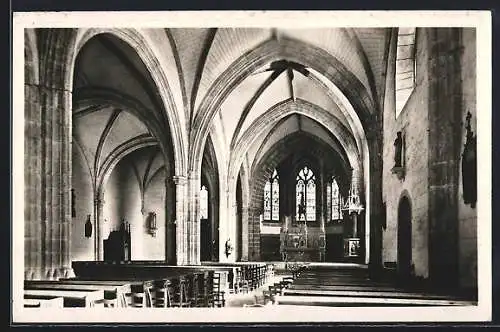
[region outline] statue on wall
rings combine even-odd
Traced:
[[[233,250],[233,246],[232,246],[230,238],[228,238],[225,244],[225,254],[227,259],[231,254]]]
[[[75,190],[73,189],[71,189],[71,214],[72,218],[74,218],[76,217],[75,200]]]
[[[394,143],[395,149],[395,155],[394,159],[395,163],[394,167],[402,167],[402,150],[403,144],[402,133],[403,132],[399,131],[397,132],[397,136]]]
[[[477,197],[477,161],[476,138],[472,131],[470,122],[472,116],[469,111],[466,117],[466,140],[462,157],[462,176],[463,194],[464,204],[470,204],[472,208],[475,208]]]
[[[84,229],[85,236],[86,238],[90,238],[92,235],[92,227],[91,216],[89,213],[87,216],[87,220],[85,224]]]

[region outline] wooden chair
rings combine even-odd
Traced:
[[[140,284],[132,284],[131,286],[131,290],[132,302],[131,307],[137,308],[150,307],[152,306],[151,301],[151,290],[143,284],[139,283]]]
[[[105,308],[115,308],[119,306],[118,303],[118,298],[116,289],[115,291],[104,290],[104,295],[103,304]]]
[[[208,302],[206,286],[206,280],[204,280],[208,277],[208,273],[201,273],[196,279],[196,283],[198,291],[197,292],[197,297],[195,306],[198,307],[204,307],[208,306]]]
[[[249,291],[249,285],[248,280],[247,280],[245,275],[246,269],[242,268],[243,269],[239,270],[238,287],[238,292],[248,293]]]
[[[198,274],[194,273],[187,276],[186,277],[186,291],[187,303],[188,301],[190,307],[196,307],[198,304]]]
[[[173,307],[187,307],[189,306],[189,302],[187,300],[186,287],[186,283],[184,277],[172,278],[171,283],[170,292],[172,296],[171,297],[171,301],[170,306]]]
[[[170,294],[169,290],[170,282],[168,279],[163,279],[161,280],[155,280],[153,286],[154,300],[152,301],[153,303],[153,307],[162,308],[170,307]]]
[[[225,305],[224,291],[221,290],[221,275],[218,273],[214,273],[213,282],[213,306],[216,307],[224,307]]]

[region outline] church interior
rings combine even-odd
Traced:
[[[383,27],[379,28],[284,29],[278,28],[28,28],[24,30],[24,307],[191,307],[344,306],[440,306],[477,304],[477,280],[476,33],[474,28]]]

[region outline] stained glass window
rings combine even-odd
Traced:
[[[266,220],[270,220],[271,218],[271,185],[270,181],[267,181],[264,187],[264,219]]]
[[[273,174],[272,189],[272,220],[275,221],[279,221],[279,183],[278,178],[276,173],[274,176]]]
[[[296,180],[296,219],[300,221],[316,221],[316,189],[315,178],[314,173],[307,167],[305,167],[299,171]]]
[[[341,197],[339,187],[337,182],[335,178],[332,180],[331,189],[332,187],[331,194],[331,220],[338,220],[342,219],[341,202]]]
[[[326,218],[327,222],[331,220],[332,220],[332,194],[331,196],[332,188],[331,183],[327,183],[326,188],[327,193],[326,196],[326,201],[327,205],[326,212]]]
[[[200,219],[208,219],[208,192],[205,186],[202,186],[201,190],[200,191]]]
[[[264,190],[264,220],[273,221],[279,221],[279,179],[276,169],[274,171],[271,178],[265,183]]]

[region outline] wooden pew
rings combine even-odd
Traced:
[[[83,285],[81,284],[94,285],[98,288],[101,286],[108,286],[121,288],[122,292],[121,298],[119,302],[121,303],[125,302],[125,306],[130,307],[151,307],[153,299],[151,293],[153,286],[154,280],[148,279],[126,278],[112,278],[106,277],[106,280],[102,280],[97,277],[95,279],[89,278],[81,279],[77,278],[61,279],[60,281],[70,284]]]
[[[442,295],[429,294],[413,293],[406,292],[386,291],[385,292],[372,290],[370,291],[353,291],[339,290],[335,291],[329,290],[317,290],[285,289],[282,293],[283,295],[294,296],[313,296],[336,297],[362,297],[385,298],[391,298],[398,299],[396,298],[415,299],[422,299],[435,300],[439,299],[444,300],[450,300],[450,297]]]
[[[293,283],[289,285],[288,289],[293,290],[319,290],[342,291],[403,291],[395,287],[387,286],[371,286],[367,285],[363,286],[343,285],[333,285],[311,284],[302,284],[293,282]]]
[[[87,290],[83,291],[73,290],[40,289],[38,290],[28,289],[24,291],[24,295],[29,297],[36,296],[45,296],[62,297],[63,299],[64,307],[92,307],[99,306],[100,303],[103,303],[104,297],[104,290],[93,290],[91,291]]]
[[[127,307],[126,296],[130,291],[130,285],[126,284],[106,284],[88,283],[84,284],[71,282],[71,280],[59,281],[32,281],[24,281],[24,289],[34,289],[57,290],[59,289],[64,290],[89,291],[98,290],[104,290],[104,300],[103,298],[104,307]]]
[[[66,278],[64,279],[59,279],[57,282],[61,284],[78,285],[89,285],[98,287],[102,285],[102,286],[106,286],[115,287],[117,290],[117,298],[123,298],[119,302],[123,303],[123,306],[127,306],[128,301],[127,300],[131,294],[131,283],[143,283],[143,281],[125,280],[119,281],[121,280],[83,280],[72,278]]]
[[[48,296],[40,295],[39,296],[35,295],[28,295],[24,294],[24,308],[64,308],[64,299],[61,297]]]
[[[436,299],[418,299],[396,298],[382,298],[360,297],[321,296],[303,296],[279,295],[274,297],[274,303],[278,305],[296,305],[319,306],[455,306],[474,305],[474,303],[470,301],[444,300]]]

